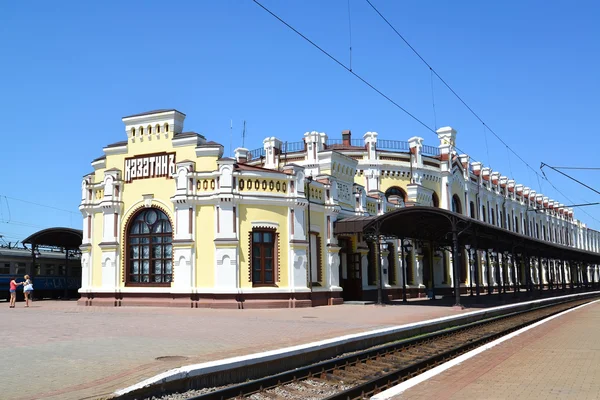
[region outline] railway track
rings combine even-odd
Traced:
[[[273,399],[331,400],[364,399],[389,388],[457,356],[523,327],[563,311],[594,300],[588,299],[571,301],[545,306],[532,310],[516,312],[380,346],[279,374],[230,386],[196,396],[187,397],[183,393],[176,397],[197,400],[250,399],[254,400]]]

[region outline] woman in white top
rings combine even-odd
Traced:
[[[25,307],[29,307],[29,300],[33,301],[32,297],[33,287],[29,274],[24,276],[25,281],[21,284],[23,284],[24,295],[26,303]]]

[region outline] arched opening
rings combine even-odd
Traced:
[[[131,136],[135,136],[136,131],[135,128],[131,128]]]
[[[147,133],[150,134],[152,133],[152,127],[149,125],[147,128]]]
[[[144,133],[144,129],[145,128],[141,127],[139,129],[139,134],[141,137]]]
[[[461,202],[458,196],[459,195],[454,194],[452,198],[451,210],[456,213],[462,214],[462,207]]]
[[[167,132],[169,131],[169,125],[170,124],[166,123],[164,125],[164,131]]]
[[[133,285],[145,285],[168,286],[172,280],[173,269],[172,260],[172,240],[173,236],[171,224],[166,214],[157,208],[145,208],[132,217],[127,227],[126,248],[126,284]]]
[[[402,188],[395,186],[392,187],[388,188],[385,193],[385,196],[388,201],[393,202],[396,200],[401,199],[405,204],[407,200],[407,194]]]
[[[156,133],[160,133],[161,131],[160,125],[157,124],[155,127],[155,129]]]
[[[433,207],[435,207],[439,208],[439,199],[437,194],[435,193],[437,192],[433,192],[432,197],[432,201]]]

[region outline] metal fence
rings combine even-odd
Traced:
[[[390,140],[377,140],[377,149],[384,150],[405,151],[409,151],[409,146],[408,142],[404,141]]]
[[[341,139],[327,139],[326,144],[328,146],[337,145],[341,145],[343,144],[343,140]]]
[[[440,151],[438,147],[431,146],[427,145],[423,145],[422,154],[432,156],[438,156],[440,155]]]
[[[300,152],[305,150],[305,144],[302,140],[298,142],[285,142],[282,147],[282,153]]]
[[[258,149],[251,150],[250,153],[250,159],[255,159],[265,156],[265,152],[264,148],[256,148]]]

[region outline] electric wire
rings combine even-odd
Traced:
[[[385,17],[373,4],[370,0],[365,0],[371,7],[385,22],[396,34],[413,52],[450,91],[471,113],[482,125],[486,128],[511,152],[532,171],[535,173],[538,178],[538,183],[540,174],[512,148],[488,125],[485,122],[458,94],[433,68],[420,54],[398,31]],[[544,178],[557,192],[570,201],[568,197],[563,192],[559,190],[545,177]],[[588,213],[583,210],[582,211],[595,220],[599,222],[599,220],[593,217]]]
[[[341,67],[354,76],[407,115],[427,130],[437,135],[437,132],[422,121],[383,92],[347,66],[306,36],[292,26],[257,0],[251,0],[269,14],[321,52]],[[535,173],[539,180],[539,173],[530,165],[495,133],[458,95],[420,55],[379,12],[372,4],[369,0],[366,0],[371,6],[406,43],[444,84],[476,117],[488,130],[530,169]],[[550,185],[567,200],[572,201],[546,178]],[[456,146],[453,147],[462,154],[468,154]],[[581,210],[593,219],[599,222],[599,220],[593,217],[588,213],[583,210]]]
[[[0,194],[0,196],[1,196],[8,200],[9,199],[12,200],[42,207],[55,210],[73,214],[77,214],[78,213],[72,211],[56,207],[43,204],[30,201]]]
[[[251,0],[256,4],[302,38],[316,48],[341,67],[354,76],[384,98],[411,118],[427,130],[437,135],[437,132],[413,114],[403,107],[364,78],[355,72],[343,63],[292,26],[257,0]],[[455,145],[453,146],[459,153],[468,154]]]
[[[352,30],[351,19],[350,4],[350,0],[347,1],[348,9],[348,14],[349,34],[349,68],[351,72],[352,70]]]
[[[432,105],[434,121],[434,129],[437,129],[437,118],[435,104],[434,85],[433,77],[433,73],[431,71],[430,76],[431,89],[432,101]]]

